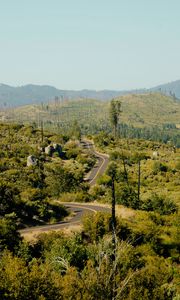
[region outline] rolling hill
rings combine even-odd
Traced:
[[[110,102],[108,101],[104,102],[93,99],[80,99],[75,101],[69,100],[57,101],[53,101],[48,104],[43,104],[28,105],[10,109],[0,113],[1,118],[23,122],[27,121],[31,123],[33,122],[37,123],[40,119],[45,122],[63,124],[69,124],[76,120],[84,126],[87,124],[99,124],[99,126],[109,124],[109,108]],[[157,93],[152,93],[146,94],[134,94],[124,95],[117,98],[121,101],[122,108],[121,123],[130,125],[141,128],[146,127],[159,126],[165,124],[173,124],[175,128],[180,128],[180,102],[175,100],[171,97]]]

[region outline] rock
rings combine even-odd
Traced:
[[[54,143],[53,145],[49,145],[46,147],[45,148],[45,153],[50,156],[52,156],[54,152],[58,153],[59,156],[61,156],[62,152],[62,147],[58,144]]]
[[[52,156],[52,155],[54,151],[54,147],[51,145],[47,145],[49,146],[45,147],[45,153],[50,156]]]
[[[28,166],[33,166],[37,165],[37,158],[36,160],[35,156],[31,155],[27,157],[27,166],[30,167]]]
[[[38,146],[39,153],[40,152],[42,153],[45,152],[45,148],[41,146]]]
[[[159,155],[159,152],[158,151],[154,151],[152,155],[153,159],[157,159]]]
[[[55,144],[53,144],[54,152],[56,152],[60,155],[59,156],[62,154],[62,147],[58,144],[53,143]]]

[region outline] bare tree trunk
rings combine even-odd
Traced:
[[[43,125],[43,121],[41,121],[41,142],[43,142],[44,138],[44,134]]]
[[[111,258],[112,264],[112,279],[111,296],[112,300],[115,299],[116,293],[116,270],[114,268],[114,263],[116,259],[116,224],[115,207],[115,200],[116,202],[115,193],[115,188],[114,175],[112,178],[112,218],[111,223],[112,229],[111,227],[112,233],[112,254]]]
[[[141,177],[141,162],[139,158],[138,165],[138,201],[140,201],[140,189],[141,181],[140,183]]]
[[[126,167],[126,163],[124,158],[122,159],[123,161],[124,173],[124,177],[126,181],[128,186],[129,186],[128,175]]]

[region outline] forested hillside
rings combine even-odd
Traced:
[[[122,111],[119,124],[119,130],[121,137],[138,138],[150,139],[160,141],[166,143],[170,141],[177,146],[180,147],[180,136],[179,132],[180,124],[180,102],[178,102],[171,97],[155,93],[157,94],[128,95],[117,98],[121,101],[121,107]],[[26,106],[10,110],[8,109],[0,113],[0,115],[3,120],[20,122],[33,123],[39,126],[42,121],[45,127],[56,132],[62,133],[62,132],[66,133],[72,125],[77,119],[83,134],[94,134],[103,130],[106,131],[111,132],[111,126],[109,118],[109,112],[110,102],[102,102],[95,100],[86,99],[86,100],[67,101],[57,98],[48,104],[43,103],[40,105]]]

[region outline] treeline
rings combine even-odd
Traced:
[[[179,131],[174,124],[164,124],[163,126],[141,127],[137,127],[123,123],[119,123],[117,130],[119,137],[126,138],[137,138],[147,140],[157,141],[163,143],[167,143],[169,142],[176,147],[180,149],[180,135]],[[97,123],[94,119],[94,122],[90,123],[81,123],[81,121],[78,122],[81,129],[81,133],[84,135],[92,135],[100,133],[102,131],[109,133],[111,133],[112,129],[109,123],[103,120]],[[44,123],[45,127],[55,132],[65,132],[68,134],[70,126],[71,128],[74,122],[68,121],[64,123],[56,123],[56,124],[49,122]]]
[[[134,126],[130,126],[126,124],[120,124],[119,127],[119,133],[120,137],[127,138],[137,138],[146,140],[157,141],[162,143],[166,143],[170,142],[173,145],[179,148],[180,148],[180,134],[178,130],[176,128],[174,124],[166,124],[162,127],[154,126],[153,127],[135,128]]]

